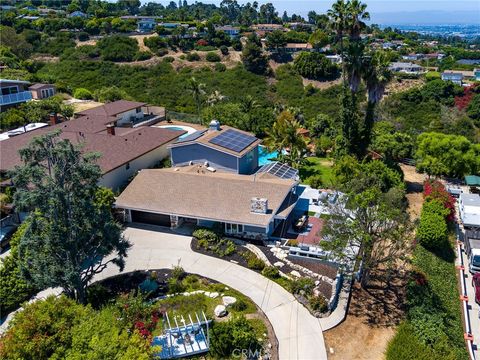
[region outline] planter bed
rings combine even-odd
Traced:
[[[303,267],[308,269],[318,274],[323,275],[333,280],[336,278],[337,273],[337,269],[333,266],[325,264],[317,260],[303,259],[293,256],[288,256],[287,259],[292,262]]]

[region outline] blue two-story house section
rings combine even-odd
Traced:
[[[215,120],[211,122],[208,130],[204,130],[198,131],[170,145],[171,159],[173,167],[184,166],[194,164],[203,164],[208,163],[208,167],[212,170],[219,170],[246,175],[252,174],[258,169],[258,147],[261,141],[250,133],[227,126],[220,126],[219,122]]]

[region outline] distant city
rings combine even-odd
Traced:
[[[396,28],[403,31],[411,31],[416,32],[420,34],[433,35],[442,35],[446,37],[456,36],[468,39],[475,38],[480,36],[480,24],[440,24],[436,25],[408,24],[385,24],[380,26],[382,29],[388,27]]]

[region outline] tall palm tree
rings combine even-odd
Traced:
[[[337,0],[333,5],[332,3],[332,8],[327,11],[327,16],[329,17],[330,21],[329,27],[336,33],[337,40],[340,44],[340,52],[343,53],[343,39],[344,33],[347,27],[347,3],[343,0]]]
[[[217,90],[216,90],[210,94],[207,99],[206,102],[208,105],[212,106],[224,100],[226,97],[223,95]]]
[[[196,104],[197,110],[197,114],[198,118],[200,118],[200,114],[201,106],[202,96],[205,95],[205,84],[201,83],[198,82],[195,77],[191,77],[188,81],[186,86],[187,90],[192,96]]]
[[[365,119],[362,131],[362,153],[365,153],[370,144],[374,121],[374,116],[375,108],[382,98],[384,94],[386,86],[392,78],[392,73],[389,69],[389,58],[385,52],[377,51],[370,56],[365,58],[364,67],[363,78],[367,88],[368,98],[365,115]]]
[[[364,51],[365,47],[363,43],[359,42],[351,42],[348,47],[345,55],[344,68],[350,89],[352,92],[356,93],[360,85],[364,70]]]
[[[360,35],[362,30],[366,27],[364,20],[370,20],[370,14],[366,11],[367,5],[358,0],[352,0],[347,2],[347,25],[349,29],[350,39],[354,41],[360,39]]]

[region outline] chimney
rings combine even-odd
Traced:
[[[209,125],[209,130],[212,131],[219,131],[220,129],[220,123],[219,121],[214,119],[214,120],[211,121]]]
[[[51,126],[56,125],[58,122],[58,118],[56,113],[50,113],[49,116],[49,122]]]
[[[250,208],[251,213],[263,214],[267,214],[268,210],[268,200],[265,198],[252,197],[251,202],[251,210]]]
[[[110,135],[115,135],[115,128],[114,124],[108,124],[106,128],[107,128],[107,133]]]

